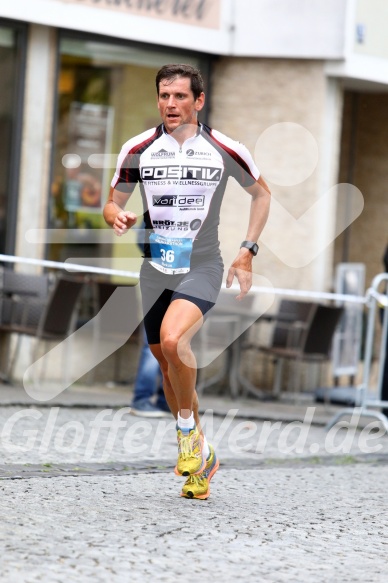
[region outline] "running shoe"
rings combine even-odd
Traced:
[[[213,448],[209,443],[210,454],[205,469],[201,474],[189,476],[182,489],[181,496],[186,498],[207,499],[210,494],[210,481],[213,476],[219,467],[219,461]]]
[[[130,413],[137,416],[141,417],[150,418],[160,418],[170,416],[167,412],[161,409],[154,405],[147,399],[140,399],[132,402],[131,406]]]
[[[157,399],[157,402],[156,400],[155,405],[157,409],[166,413],[168,413],[168,416],[171,416],[172,414],[170,409],[166,401],[164,399],[164,401]]]
[[[203,453],[203,438],[196,426],[187,433],[178,428],[177,432],[178,446],[178,460],[174,471],[176,475],[188,476],[194,474],[198,474],[204,470],[206,465],[206,459]]]

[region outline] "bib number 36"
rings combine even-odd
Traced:
[[[190,271],[190,260],[193,242],[190,238],[168,238],[158,234],[152,233],[150,236],[151,252],[152,258],[151,265],[161,272],[168,274],[186,273]]]
[[[166,250],[162,248],[160,250],[161,254],[161,258],[163,262],[172,263],[170,264],[174,263],[175,257],[175,255],[174,250]]]

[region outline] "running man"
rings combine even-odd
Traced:
[[[177,422],[178,458],[174,473],[187,477],[181,493],[184,497],[206,499],[210,493],[210,480],[220,466],[214,448],[207,442],[199,423],[195,357],[191,349],[191,340],[202,324],[204,316],[215,304],[222,284],[223,267],[218,238],[218,228],[221,202],[230,175],[251,195],[250,216],[245,238],[227,275],[226,286],[230,287],[235,276],[241,289],[236,299],[243,299],[252,285],[252,260],[258,251],[257,241],[268,217],[270,198],[269,188],[258,171],[248,150],[241,144],[198,122],[197,116],[204,106],[205,98],[201,73],[191,65],[171,64],[161,68],[156,77],[157,103],[162,123],[126,142],[121,151],[107,202],[104,208],[104,218],[118,236],[124,235],[137,221],[137,216],[124,208],[135,187],[139,182],[144,208],[144,219],[146,227],[145,258],[140,271],[140,281],[146,333],[149,345],[162,370],[164,391],[169,406]]]

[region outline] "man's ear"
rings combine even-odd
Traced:
[[[202,92],[195,102],[195,108],[197,112],[201,111],[204,106],[205,102],[205,96],[204,92]]]

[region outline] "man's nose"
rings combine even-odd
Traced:
[[[170,95],[167,103],[168,107],[172,107],[175,106],[175,98],[172,94],[171,97]]]

